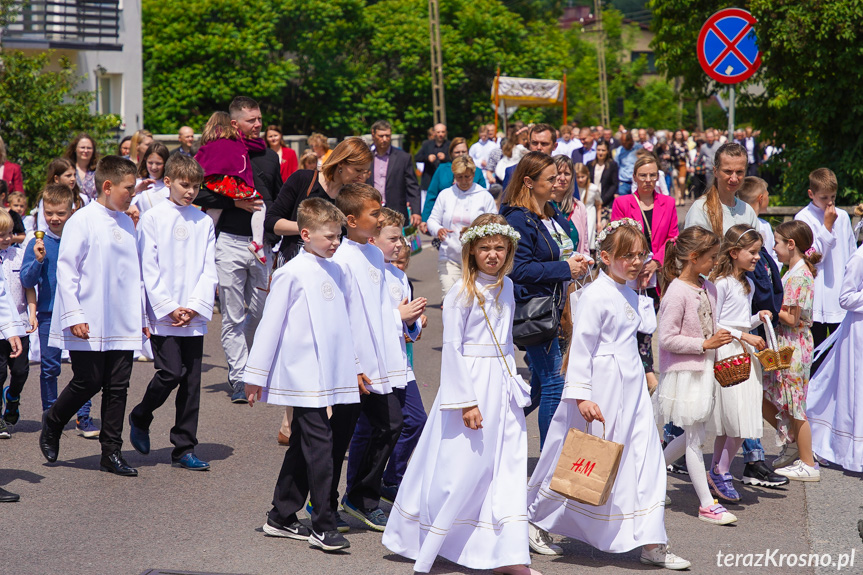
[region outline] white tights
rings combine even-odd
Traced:
[[[710,492],[704,465],[703,448],[706,436],[705,423],[697,423],[690,426],[683,427],[684,434],[677,437],[668,444],[664,450],[665,461],[668,466],[685,454],[687,469],[693,486],[699,499],[701,507],[710,507],[713,503],[714,499]]]

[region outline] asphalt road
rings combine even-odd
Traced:
[[[0,441],[0,485],[23,496],[19,503],[0,505],[0,565],[6,574],[138,575],[152,569],[185,572],[274,575],[281,574],[410,574],[413,563],[390,553],[380,543],[380,535],[355,526],[347,536],[353,546],[342,555],[325,555],[301,542],[265,537],[261,530],[284,450],[275,442],[282,409],[265,405],[232,405],[228,399],[225,363],[218,336],[220,317],[216,316],[206,337],[198,455],[213,464],[210,472],[192,472],[171,467],[168,433],[174,414],[170,401],[158,413],[151,429],[152,451],[147,457],[135,453],[127,442],[124,447],[127,460],[140,470],[138,478],[122,478],[99,472],[99,443],[79,437],[70,424],[61,441],[59,462],[47,465],[38,450],[39,412],[38,365],[31,365],[30,379],[23,393],[22,418],[9,440]],[[855,565],[841,572],[863,573],[863,549],[855,528],[857,519],[863,517],[861,476],[830,468],[822,471],[822,483],[805,486],[797,482],[782,491],[741,487],[742,504],[728,507],[740,518],[736,526],[716,527],[698,521],[696,497],[686,477],[668,476],[668,493],[674,502],[665,514],[672,551],[690,560],[696,573],[836,573],[836,568],[746,566],[743,554],[737,567],[717,566],[717,555],[771,552],[794,554],[855,553]],[[415,349],[417,379],[427,408],[432,404],[439,382],[441,329],[440,318],[440,290],[436,274],[436,252],[429,248],[414,258],[409,271],[418,295],[429,297],[429,325]],[[638,553],[604,554],[576,541],[563,540],[564,556],[556,558],[534,556],[533,566],[544,574],[585,573],[618,574],[656,570],[638,563]],[[127,411],[139,400],[153,372],[152,363],[135,363]],[[529,416],[531,469],[539,456],[536,415]],[[472,573],[439,558],[433,573]],[[764,443],[771,454],[777,451],[772,430],[765,433]],[[739,456],[731,471],[738,477],[743,469]],[[61,382],[68,381],[72,371],[65,363]],[[94,399],[94,413],[98,413],[99,397]]]

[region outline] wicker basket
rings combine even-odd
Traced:
[[[793,352],[793,348],[789,346],[778,347],[778,343],[772,323],[769,321],[764,323],[767,336],[767,340],[768,348],[760,352],[755,353],[765,372],[789,369],[791,366]]]
[[[714,374],[716,379],[723,388],[735,386],[749,379],[751,371],[751,358],[744,345],[744,353],[731,356],[714,362]]]

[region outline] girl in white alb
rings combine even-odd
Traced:
[[[820,457],[837,464],[850,471],[863,472],[863,363],[856,354],[863,356],[863,245],[850,258],[846,267],[839,297],[839,304],[847,313],[840,327],[830,339],[834,342],[819,370],[810,381],[806,400],[807,404],[806,413],[811,427],[813,451]]]
[[[497,214],[485,214],[476,219],[463,233],[464,275],[446,296],[443,307],[444,328],[440,390],[398,492],[381,542],[392,551],[414,560],[414,572],[428,573],[438,555],[471,569],[493,569],[496,574],[539,575],[526,565],[530,563],[526,506],[527,436],[523,407],[529,403],[530,387],[517,375],[511,334],[514,305],[513,284],[506,275],[511,268],[518,234]]]
[[[540,530],[579,539],[604,552],[622,553],[641,547],[641,562],[673,569],[687,569],[691,563],[668,552],[664,516],[666,493],[666,473],[658,434],[635,335],[642,322],[638,312],[638,295],[625,284],[640,274],[649,246],[637,222],[629,218],[615,221],[598,235],[596,245],[605,269],[584,291],[573,305],[573,330],[562,400],[555,413],[539,460],[528,486],[528,515],[534,532]],[[617,475],[606,504],[591,506],[568,499],[549,489],[569,428],[583,429],[591,421],[589,433],[624,445]],[[548,541],[544,532],[540,539]]]
[[[759,233],[747,224],[737,224],[727,231],[718,262],[711,276],[716,288],[716,321],[719,328],[727,330],[736,339],[716,350],[716,361],[767,347],[762,337],[748,333],[773,316],[768,310],[751,315],[754,284],[745,274],[753,270],[760,259],[760,250],[763,242]],[[730,387],[721,387],[717,382],[715,388],[715,403],[712,420],[708,421],[708,429],[716,434],[712,461],[708,475],[708,482],[715,496],[730,501],[739,501],[740,497],[733,484],[730,468],[731,462],[745,439],[762,437],[762,389],[760,365],[754,355],[750,355],[750,371],[748,380]]]

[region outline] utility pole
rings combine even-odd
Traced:
[[[599,73],[599,79],[601,115],[601,122],[604,127],[610,127],[610,120],[605,52],[605,35],[602,22],[602,11],[601,0],[594,0],[594,13],[596,25],[596,30],[598,33],[597,50],[597,54]]]
[[[441,50],[439,5],[438,0],[429,0],[429,20],[431,55],[431,68],[433,99],[433,112],[435,124],[440,123],[446,124],[446,117],[444,91]]]

